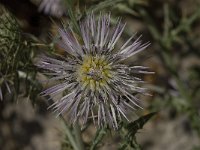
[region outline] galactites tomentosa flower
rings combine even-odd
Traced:
[[[118,129],[118,122],[124,118],[129,120],[128,115],[130,111],[140,107],[138,98],[133,93],[145,93],[145,89],[138,87],[138,83],[142,82],[142,80],[134,75],[137,73],[151,73],[146,70],[148,67],[138,66],[130,66],[125,64],[124,60],[145,49],[150,43],[143,43],[140,41],[140,37],[133,40],[134,36],[130,37],[127,42],[123,44],[120,49],[116,49],[115,46],[121,35],[126,25],[121,23],[120,18],[114,28],[111,28],[110,18],[110,14],[101,15],[96,19],[94,14],[88,15],[84,21],[80,23],[81,35],[83,40],[81,44],[71,28],[65,29],[59,28],[60,39],[58,43],[68,54],[68,57],[62,60],[42,55],[39,59],[37,66],[50,72],[48,73],[53,76],[51,80],[58,80],[62,82],[42,92],[44,96],[49,95],[53,96],[59,94],[57,93],[65,92],[64,96],[55,102],[52,106],[59,114],[67,112],[71,122],[73,123],[78,120],[83,123],[87,122],[88,118],[93,118],[93,122],[99,126],[102,126],[107,124],[115,129]]]

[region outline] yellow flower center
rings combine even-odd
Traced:
[[[111,66],[110,66],[105,58],[105,56],[84,56],[82,65],[79,66],[77,70],[77,76],[78,74],[77,80],[81,83],[82,83],[83,88],[87,87],[86,86],[90,88],[92,91],[99,90],[100,87],[105,86],[106,86],[109,81],[109,80],[112,76],[111,70]]]

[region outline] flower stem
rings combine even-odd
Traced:
[[[73,6],[74,8],[73,4],[73,0],[67,0],[63,1],[65,2],[68,12],[68,14],[75,29],[76,33],[79,33],[77,34],[81,35],[80,29],[78,24],[77,21],[76,16],[74,11],[72,10],[74,10]]]
[[[63,117],[64,116],[60,116],[61,119],[65,127],[65,132],[68,138],[68,139],[70,142],[74,150],[80,150],[80,149],[77,144],[73,135],[71,131],[72,131],[68,125]]]
[[[79,148],[79,150],[84,150],[84,144],[82,138],[81,129],[77,121],[74,126],[74,132],[77,144]]]
[[[85,150],[80,148],[82,147],[79,146],[79,144],[77,145],[77,140],[75,140],[75,139],[76,136],[77,139],[76,132],[75,130],[75,138],[74,135],[73,134],[73,130],[71,129],[70,128],[64,117],[61,115],[59,115],[60,118],[65,128],[65,132],[68,138],[69,142],[70,142],[72,147],[73,147],[74,150]],[[49,99],[49,105],[51,105],[55,102],[49,97],[46,97]],[[78,144],[79,143],[81,142],[78,142]]]

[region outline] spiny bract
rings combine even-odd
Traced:
[[[52,58],[42,55],[37,64],[41,68],[48,70],[50,75],[53,76],[52,80],[59,80],[63,82],[56,85],[42,92],[44,96],[49,95],[53,96],[63,92],[65,93],[63,97],[55,102],[52,106],[59,114],[67,112],[71,122],[73,123],[78,120],[85,124],[90,116],[93,118],[94,123],[100,126],[108,124],[117,130],[118,126],[118,122],[123,118],[129,119],[127,115],[131,110],[134,110],[139,107],[138,100],[132,93],[145,93],[145,89],[137,86],[142,80],[134,75],[137,73],[151,73],[146,71],[147,67],[139,66],[129,66],[124,64],[124,60],[145,49],[150,44],[148,43],[141,44],[140,37],[134,40],[134,35],[119,49],[116,49],[115,46],[121,35],[126,25],[121,23],[120,18],[115,26],[111,29],[110,14],[100,15],[96,21],[94,15],[90,13],[85,20],[80,23],[81,36],[83,41],[79,41],[72,29],[65,29],[59,28],[60,39],[58,43],[68,54],[68,57],[63,60]]]

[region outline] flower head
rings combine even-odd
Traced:
[[[64,8],[62,0],[42,0],[42,1],[39,7],[39,11],[44,11],[44,13],[52,15],[58,17],[62,16],[66,11],[65,10],[65,6]]]
[[[80,23],[81,34],[83,41],[79,42],[71,28],[63,29],[59,28],[59,34],[61,38],[58,43],[68,54],[69,57],[61,60],[44,56],[41,57],[37,65],[41,68],[48,70],[52,76],[52,80],[59,80],[63,82],[42,92],[43,95],[49,95],[53,96],[61,92],[66,91],[63,97],[55,102],[52,106],[60,114],[66,112],[71,119],[71,123],[79,120],[84,122],[85,124],[90,116],[92,116],[94,122],[101,126],[108,124],[117,130],[119,120],[125,117],[128,121],[128,114],[130,111],[140,107],[137,99],[134,93],[145,93],[145,89],[138,87],[138,83],[143,81],[134,75],[137,73],[149,73],[144,66],[129,66],[124,63],[124,60],[145,49],[150,43],[142,43],[137,37],[134,41],[134,35],[119,49],[116,49],[116,45],[126,25],[121,23],[120,19],[113,29],[111,27],[110,18],[110,14],[102,15],[95,21],[95,16],[92,14],[87,16],[86,20]]]

